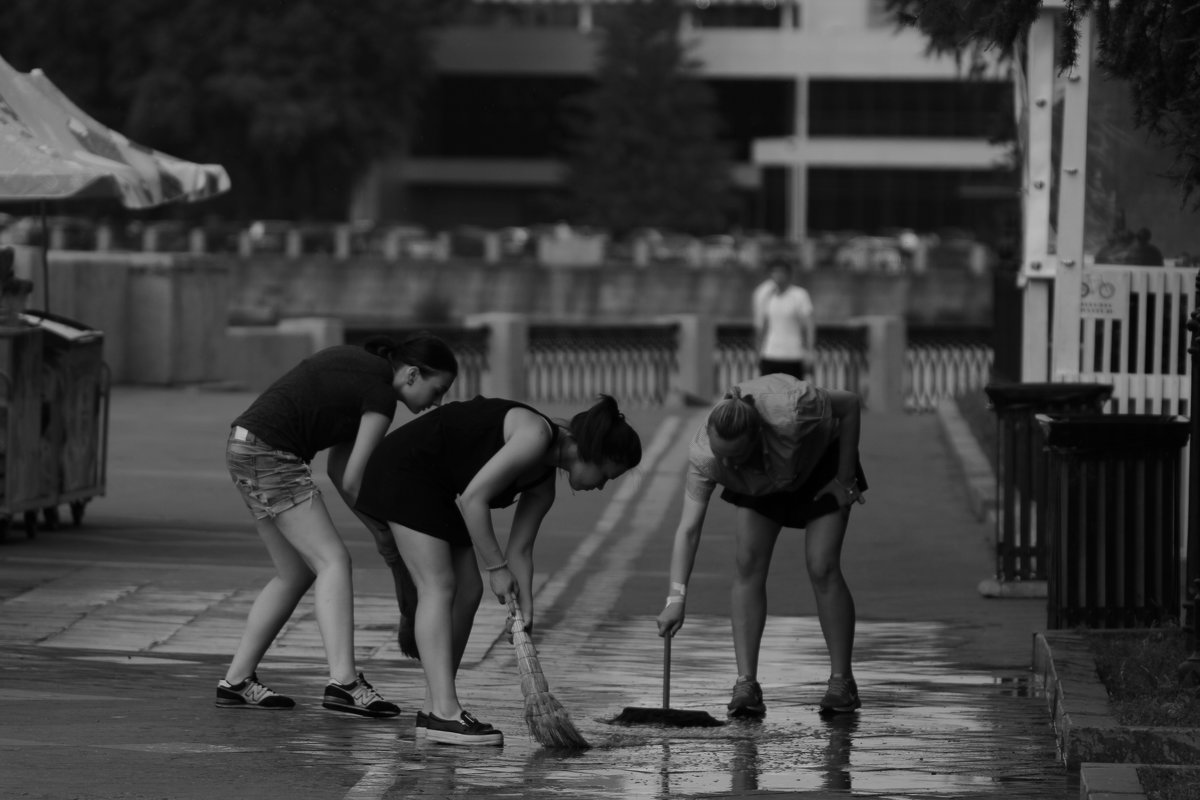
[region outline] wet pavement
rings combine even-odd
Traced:
[[[108,492],[89,505],[83,525],[0,543],[0,798],[493,798],[694,797],[1069,798],[1079,787],[1058,760],[1045,702],[1030,670],[1031,636],[1044,622],[1043,600],[980,598],[975,586],[990,575],[989,527],[969,515],[958,469],[935,416],[865,416],[863,459],[872,485],[868,504],[855,510],[843,560],[860,616],[853,664],[865,707],[858,713],[823,721],[815,711],[829,668],[804,571],[799,536],[781,538],[773,565],[760,677],[769,711],[764,720],[703,729],[608,725],[624,707],[659,707],[662,699],[662,642],[654,629],[681,492],[686,441],[699,417],[695,409],[630,411],[648,447],[645,465],[604,492],[559,498],[538,542],[537,645],[550,687],[593,748],[576,754],[545,750],[526,733],[513,647],[499,634],[504,609],[484,599],[459,682],[464,705],[506,732],[503,748],[454,748],[415,740],[411,712],[423,693],[419,667],[395,649],[395,607],[389,579],[365,534],[334,499],[330,504],[355,558],[357,651],[360,666],[380,691],[406,710],[398,720],[350,719],[320,708],[325,664],[308,597],[260,666],[261,679],[299,702],[291,712],[219,711],[210,702],[255,595],[271,572],[222,467],[220,428],[250,400],[247,395],[119,388],[114,395]],[[689,593],[689,619],[672,647],[671,707],[708,712],[721,719],[735,673],[728,615],[728,567],[733,511],[714,500]]]

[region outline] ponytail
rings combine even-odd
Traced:
[[[724,399],[717,404],[709,414],[707,427],[722,439],[728,441],[758,436],[761,430],[761,418],[753,402],[753,397],[743,395],[739,386],[734,385],[725,395]]]
[[[639,435],[626,420],[613,397],[602,393],[598,402],[586,411],[578,413],[570,420],[569,430],[577,445],[580,458],[584,461],[595,464],[608,460],[626,469],[632,469],[639,464],[643,454]]]
[[[424,378],[436,373],[447,373],[453,378],[457,376],[459,369],[458,361],[452,350],[440,337],[425,331],[421,331],[408,337],[398,344],[390,337],[379,335],[369,337],[363,344],[364,349],[389,361],[394,371],[409,366],[416,367]]]

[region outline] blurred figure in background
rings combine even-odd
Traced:
[[[807,290],[793,284],[792,264],[780,258],[770,262],[768,279],[755,290],[753,301],[753,316],[760,375],[782,373],[803,380],[811,375],[815,358],[816,334],[813,305]]]

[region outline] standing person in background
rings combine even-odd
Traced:
[[[783,373],[803,380],[810,376],[815,358],[816,332],[813,304],[807,290],[793,284],[792,267],[787,261],[777,259],[770,262],[768,279],[755,290],[753,301],[753,317],[759,363],[760,375]]]
[[[397,428],[386,437],[370,458],[357,504],[359,511],[388,524],[418,591],[413,628],[427,685],[424,707],[416,715],[416,735],[437,742],[459,745],[502,745],[503,733],[464,710],[457,695],[456,677],[483,592],[480,567],[487,572],[489,588],[501,603],[518,604],[529,632],[533,624],[533,548],[541,523],[556,498],[555,472],[563,469],[572,491],[598,489],[641,462],[641,442],[611,396],[603,395],[597,404],[566,422],[555,421],[519,401],[480,397],[468,401],[451,403]],[[502,547],[494,531],[491,510],[517,505],[506,545]]]
[[[227,445],[227,464],[234,482],[255,519],[257,531],[266,546],[277,572],[252,605],[241,641],[224,678],[217,684],[216,705],[221,708],[291,709],[295,701],[268,688],[257,680],[256,667],[308,589],[315,584],[315,613],[331,673],[322,704],[328,709],[371,717],[396,716],[400,708],[382,698],[356,667],[353,649],[354,626],[351,560],[311,474],[310,462],[320,451],[330,449],[330,475],[345,498],[357,498],[367,460],[392,423],[398,399],[415,413],[439,404],[459,371],[456,358],[441,338],[422,333],[397,345],[382,336],[371,339],[362,347],[344,345],[327,348],[302,361],[272,384],[233,422]]]
[[[851,666],[856,608],[841,569],[841,553],[852,503],[865,501],[866,480],[859,463],[860,398],[851,392],[823,390],[787,375],[771,374],[734,385],[696,433],[691,446],[681,517],[675,535],[666,605],[657,619],[660,636],[674,636],[684,623],[686,587],[693,568],[708,503],[717,484],[725,487],[722,499],[738,507],[731,603],[733,635],[738,674],[727,709],[730,717],[762,717],[766,709],[757,675],[759,651],[767,614],[766,581],[775,543],[783,527],[805,529],[805,559],[832,668],[825,694],[818,705],[822,714],[850,713],[861,706]]]

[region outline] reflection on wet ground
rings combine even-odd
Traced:
[[[715,728],[613,725],[608,722],[627,706],[656,708],[662,699],[661,642],[647,620],[606,619],[588,627],[555,626],[537,644],[552,691],[593,747],[581,752],[556,752],[540,748],[527,733],[512,647],[502,639],[460,676],[459,691],[466,707],[506,732],[504,747],[456,748],[414,740],[412,712],[423,690],[419,669],[413,662],[372,669],[373,682],[407,711],[397,720],[362,720],[321,710],[319,652],[272,664],[272,677],[296,696],[299,706],[285,713],[217,711],[203,701],[166,707],[167,722],[126,706],[130,676],[156,709],[181,692],[207,697],[225,659],[203,654],[114,668],[90,651],[55,650],[54,659],[69,667],[78,695],[11,677],[26,676],[47,648],[21,648],[0,659],[7,702],[22,705],[71,702],[70,736],[64,736],[59,718],[37,718],[6,730],[0,746],[22,752],[31,767],[56,762],[57,742],[74,741],[71,756],[80,771],[109,769],[115,758],[170,758],[177,767],[232,776],[252,771],[275,798],[342,797],[351,800],[398,800],[402,798],[624,798],[838,797],[1057,800],[1078,795],[1078,784],[1060,765],[1041,690],[1028,671],[964,666],[954,660],[955,629],[936,623],[859,623],[854,667],[865,707],[857,714],[824,719],[815,712],[828,670],[820,626],[811,618],[771,617],[764,637],[760,677],[769,711],[764,720],[731,722]],[[672,646],[672,709],[704,711],[721,720],[735,674],[728,619],[693,615]]]
[[[603,624],[582,642],[551,632],[539,648],[551,687],[593,747],[581,753],[545,751],[529,738],[520,719],[520,689],[503,682],[511,657],[502,641],[480,667],[464,675],[459,690],[466,704],[507,732],[504,748],[455,748],[415,741],[409,719],[398,732],[327,723],[278,745],[317,764],[327,759],[344,765],[347,752],[361,775],[346,798],[457,797],[695,797],[714,798],[758,794],[851,795],[897,798],[1065,798],[1073,792],[1059,762],[1040,693],[1023,671],[998,674],[956,667],[948,657],[946,631],[939,625],[862,623],[859,630],[855,670],[865,705],[859,714],[823,719],[814,712],[827,669],[819,627],[811,619],[771,618],[764,644],[764,689],[769,712],[762,722],[733,722],[717,728],[618,727],[606,723],[625,705],[654,707],[661,703],[661,675],[629,668],[655,662],[643,649],[659,647],[657,637],[632,640],[621,620]],[[673,647],[672,708],[706,710],[721,719],[733,675],[727,620],[691,618]]]

